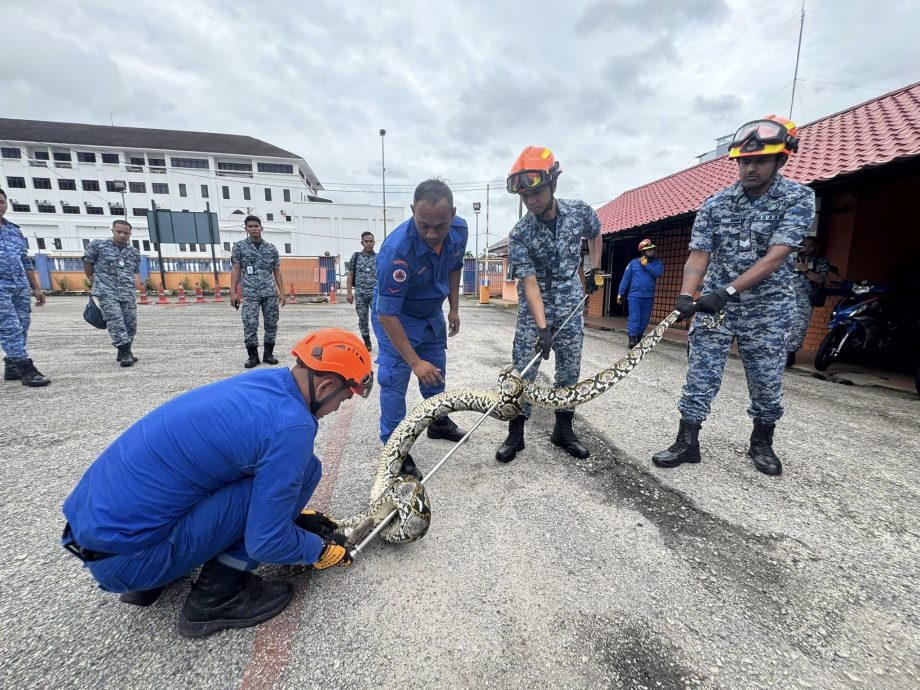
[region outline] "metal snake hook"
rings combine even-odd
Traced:
[[[458,448],[468,440],[473,433],[490,415],[498,404],[493,404],[473,425],[467,432],[424,477],[420,482],[424,485],[455,452]],[[351,550],[350,555],[352,559],[364,549],[396,516],[398,511],[394,509],[390,514],[375,527],[373,531]],[[589,297],[589,294],[585,294],[578,304],[574,307],[562,324],[555,331],[552,337],[553,341],[556,336],[583,306]],[[541,353],[537,352],[532,359],[520,373],[522,378],[541,357]],[[610,277],[610,274],[603,274],[604,278]]]

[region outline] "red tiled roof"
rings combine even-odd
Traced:
[[[784,176],[804,184],[828,179],[865,168],[883,165],[896,159],[920,155],[920,82],[799,127],[800,148],[783,169]],[[726,155],[626,192],[598,209],[603,233],[613,233],[698,210],[706,198],[716,191],[729,185],[737,179],[737,166]]]

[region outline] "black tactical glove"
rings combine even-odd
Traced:
[[[730,295],[725,288],[719,288],[713,292],[707,293],[701,296],[696,302],[696,311],[708,314],[715,314],[724,308],[730,299]]]
[[[590,295],[594,293],[598,288],[597,281],[596,283],[595,277],[599,270],[593,268],[586,272],[585,286],[585,290],[586,294]]]
[[[353,561],[350,552],[349,545],[344,535],[338,533],[334,533],[326,537],[322,537],[325,544],[319,558],[312,566],[314,568],[318,570],[326,569],[335,566],[341,566],[346,568],[352,565]]]
[[[679,312],[678,321],[683,320],[691,317],[696,312],[696,305],[691,294],[680,294],[677,299],[674,309]]]
[[[538,339],[536,351],[541,354],[543,359],[547,360],[549,357],[552,345],[552,334],[549,326],[539,329],[538,334]]]
[[[300,528],[325,538],[331,535],[338,528],[338,524],[330,517],[323,513],[312,509],[304,509],[294,522]]]

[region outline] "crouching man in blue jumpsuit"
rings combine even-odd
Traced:
[[[201,637],[226,628],[255,626],[282,612],[294,593],[290,583],[266,581],[249,572],[260,563],[301,564],[318,569],[352,564],[344,536],[336,532],[336,523],[323,514],[303,509],[321,479],[321,463],[312,451],[320,418],[331,413],[355,394],[367,397],[374,383],[370,355],[358,336],[339,329],[322,329],[308,335],[291,350],[297,361],[293,368],[247,373],[195,389],[162,404],[130,427],[94,461],[62,506],[67,521],[61,545],[80,559],[104,591],[122,593],[122,601],[143,606],[152,604],[167,585],[204,564],[179,616],[178,632],[185,637]]]
[[[643,239],[638,246],[640,257],[632,260],[627,266],[618,289],[617,304],[623,304],[623,294],[628,296],[628,346],[631,350],[643,336],[650,320],[654,299],[657,279],[663,274],[664,267],[661,261],[656,258],[656,247],[650,239]]]
[[[372,322],[379,346],[377,378],[380,386],[380,439],[385,444],[406,413],[405,397],[411,374],[418,378],[420,391],[424,399],[445,391],[447,337],[459,333],[459,288],[468,235],[467,222],[456,215],[451,189],[440,180],[432,179],[421,183],[415,190],[411,218],[395,229],[384,241],[378,254],[376,269],[377,280],[372,307]],[[429,438],[458,442],[467,433],[446,416],[433,422],[426,431]],[[422,475],[410,455],[406,457],[401,471],[422,480]],[[442,307],[445,296],[449,304],[448,321],[446,325]]]
[[[783,178],[778,171],[799,146],[795,124],[776,115],[742,125],[734,136],[728,156],[738,161],[739,181],[708,198],[698,212],[692,230],[689,257],[685,265],[682,286],[675,308],[684,319],[696,312],[715,314],[724,309],[725,321],[717,328],[702,327],[698,316],[691,325],[689,336],[689,362],[686,381],[678,406],[681,416],[676,442],[653,456],[654,465],[665,468],[700,462],[699,430],[720,387],[727,356],[735,338],[745,372],[751,401],[747,414],[754,420],[748,453],[758,471],[778,476],[783,468],[772,447],[775,425],[782,415],[782,383],[788,343],[796,309],[792,280],[792,255],[816,217],[814,190]],[[695,303],[692,295],[703,278],[703,294]]]

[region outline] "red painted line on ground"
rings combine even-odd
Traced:
[[[311,576],[307,570],[302,576],[298,575],[294,598],[283,613],[258,627],[256,636],[247,666],[242,677],[240,690],[271,690],[279,685],[290,656],[292,645],[299,628],[308,599],[307,586]],[[309,503],[313,507],[326,510],[330,504],[335,483],[342,464],[343,452],[357,401],[352,399],[330,418],[332,427],[323,448],[323,453],[316,453],[322,462],[323,476]]]

